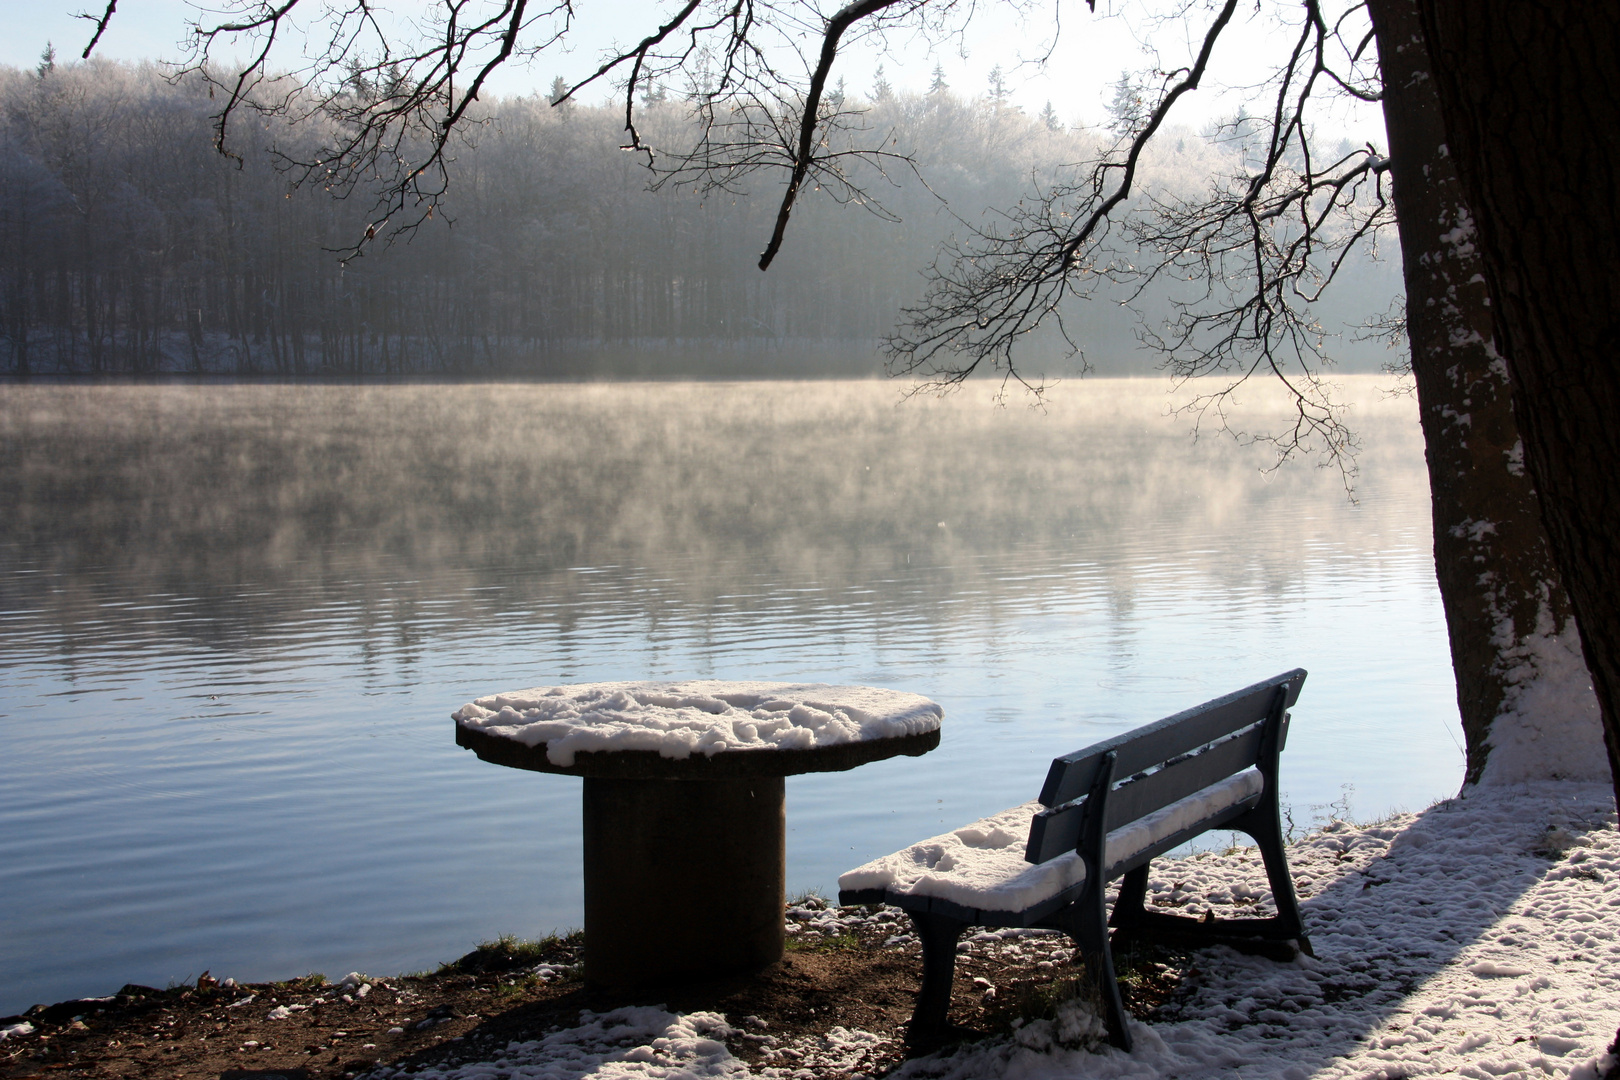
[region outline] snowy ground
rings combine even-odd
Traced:
[[[1611,787],[1593,784],[1545,783],[1490,789],[1366,827],[1337,823],[1295,844],[1290,853],[1316,955],[1283,965],[1217,948],[1200,954],[1189,989],[1150,1024],[1135,1025],[1136,1049],[1128,1056],[1087,1038],[1096,1025],[1075,1007],[1024,1025],[1013,1037],[984,1041],[906,1063],[895,1075],[910,1080],[1203,1077],[1387,1080],[1452,1075],[1478,1080],[1549,1076],[1596,1080],[1614,1064],[1603,1056],[1620,1023],[1620,854]],[[886,1037],[842,1028],[773,1048],[770,1064],[752,1067],[732,1055],[725,1040],[766,1040],[741,1018],[631,1007],[583,1017],[579,1026],[483,1053],[483,1061],[413,1073],[439,1080],[550,1080],[709,1077],[802,1080],[858,1076],[862,1059]],[[1154,898],[1192,911],[1263,906],[1267,900],[1254,851],[1241,850],[1157,864]],[[1053,948],[1054,940],[985,937],[977,948]]]

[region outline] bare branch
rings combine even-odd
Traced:
[[[618,54],[608,59],[592,74],[574,85],[551,104],[555,106],[571,99],[583,88],[597,81],[628,62],[633,65],[625,87],[625,128],[631,137],[626,149],[640,150],[647,154],[649,165],[653,163],[653,152],[642,141],[634,121],[634,94],[641,80],[643,69],[652,51],[676,30],[685,24],[700,7],[701,0],[688,0],[687,4],[671,20],[643,39],[632,49]]]
[[[1336,94],[1377,101],[1380,89],[1368,48],[1365,12],[1358,6],[1329,26],[1317,0],[1300,0],[1298,32],[1286,59],[1269,82],[1270,106],[1262,119],[1241,118],[1225,126],[1226,138],[1259,156],[1194,199],[1150,192],[1143,201],[1130,201],[1141,153],[1165,123],[1178,98],[1194,90],[1233,9],[1228,4],[1211,24],[1194,65],[1164,78],[1166,88],[1143,116],[1124,115],[1121,140],[1079,179],[1039,185],[1023,203],[943,252],[923,302],[905,311],[909,323],[885,343],[891,373],[919,375],[925,388],[948,391],[985,366],[1040,395],[1045,381],[1026,379],[1013,351],[1033,331],[1049,323],[1077,355],[1079,348],[1064,322],[1062,304],[1124,286],[1126,303],[1136,305],[1152,287],[1169,294],[1175,314],[1164,327],[1144,325],[1139,334],[1183,385],[1201,376],[1223,375],[1219,390],[1197,392],[1187,408],[1228,428],[1231,396],[1257,373],[1279,379],[1295,401],[1294,423],[1259,438],[1273,443],[1279,463],[1298,452],[1319,452],[1351,482],[1354,444],[1321,371],[1330,363],[1311,306],[1340,274],[1351,254],[1371,244],[1394,220],[1386,179],[1390,161],[1372,147],[1320,156],[1307,121],[1312,105]]]
[[[118,0],[108,0],[103,15],[98,17],[88,13],[77,13],[75,17],[96,23],[92,38],[81,53],[81,59],[87,60],[98,43],[116,10]]]
[[[801,184],[810,166],[818,123],[818,109],[842,36],[851,25],[892,5],[899,0],[858,0],[839,11],[828,21],[818,61],[812,77],[801,115],[798,147],[770,240],[759,260],[759,268],[766,271],[780,249],[790,215]]]
[[[1051,317],[1063,332],[1059,305],[1070,292],[1072,275],[1087,273],[1114,212],[1131,194],[1142,154],[1179,100],[1200,85],[1214,48],[1236,9],[1236,0],[1226,0],[1206,34],[1193,66],[1166,78],[1170,83],[1134,132],[1124,140],[1122,157],[1107,156],[1093,167],[1087,179],[1036,192],[1032,207],[1005,212],[1009,232],[977,231],[969,247],[951,246],[945,253],[945,268],[936,263],[923,304],[905,310],[909,328],[884,342],[892,373],[919,374],[936,390],[958,385],[986,363],[1023,382],[1012,356],[1014,344]]]

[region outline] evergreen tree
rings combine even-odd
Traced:
[[[989,97],[992,103],[998,106],[1003,105],[1010,92],[1007,87],[1005,77],[999,64],[992,68],[988,78],[989,90]]]
[[[873,102],[883,102],[889,100],[893,95],[892,85],[885,79],[884,66],[879,64],[874,74],[874,82],[871,94]]]
[[[1118,135],[1124,135],[1131,131],[1144,114],[1145,102],[1140,88],[1133,80],[1129,72],[1122,72],[1115,85],[1113,95],[1106,109],[1109,119],[1107,126],[1108,130]]]

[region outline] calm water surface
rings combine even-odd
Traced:
[[[1416,408],[1345,379],[1365,451],[1354,504],[1333,472],[1295,465],[1267,478],[1264,452],[1215,437],[1191,442],[1156,380],[1065,384],[1047,412],[991,408],[981,393],[898,404],[894,386],[873,383],[415,387],[4,387],[0,411],[0,1011],[201,973],[246,979],[428,968],[504,931],[532,936],[581,922],[578,780],[498,769],[455,747],[449,711],[479,694],[551,682],[670,676],[863,682],[923,692],[946,707],[944,742],[933,754],[788,781],[789,888],[831,891],[844,868],[1034,795],[1050,757],[1298,664],[1310,670],[1285,759],[1284,795],[1302,824],[1349,790],[1354,815],[1422,807],[1461,783],[1460,738],[1433,566]],[[1261,401],[1243,418],[1253,428],[1283,414]]]

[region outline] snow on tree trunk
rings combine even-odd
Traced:
[[[1462,187],[1444,145],[1444,131],[1415,0],[1369,0],[1377,37],[1407,297],[1407,326],[1430,476],[1436,568],[1447,623],[1467,753],[1466,782],[1483,784],[1559,778],[1603,781],[1609,774],[1596,698],[1584,663],[1568,599],[1553,563],[1512,411],[1507,368],[1493,347],[1489,300]]]
[[[1620,6],[1565,0],[1528,6],[1505,0],[1419,0],[1424,37],[1450,150],[1477,225],[1476,243],[1494,307],[1496,341],[1511,375],[1514,408],[1552,553],[1576,614],[1586,663],[1599,701],[1611,773],[1620,800],[1620,365],[1615,354],[1620,336],[1620,164]]]

